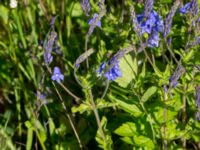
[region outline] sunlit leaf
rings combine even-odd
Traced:
[[[137,65],[137,60],[135,57],[134,61],[131,56],[132,55],[127,54],[129,55],[125,55],[122,59],[121,57],[119,64],[122,74],[122,77],[117,78],[116,82],[122,87],[126,88],[131,82],[134,78],[135,80],[135,77],[137,73],[138,66]]]

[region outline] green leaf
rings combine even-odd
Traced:
[[[123,136],[129,137],[130,136],[134,136],[134,135],[137,131],[137,129],[135,123],[129,122],[127,122],[123,124],[113,132],[118,135]]]
[[[187,131],[185,130],[181,130],[181,128],[177,126],[176,122],[173,120],[171,122],[170,120],[167,124],[167,130],[170,132],[166,132],[166,135],[165,135],[168,140],[175,140],[176,139],[185,136],[183,135],[187,133]],[[165,132],[160,132],[163,133]],[[164,137],[164,134],[163,135]]]
[[[135,58],[133,62],[133,60],[131,56],[132,55],[127,54],[129,55],[126,55],[122,58],[120,59],[119,64],[122,74],[122,75],[123,76],[118,78],[114,81],[117,82],[119,86],[126,88],[130,82],[134,79],[135,79],[135,77],[137,73],[138,68],[137,63],[137,59]]]
[[[77,113],[78,112],[82,114],[83,113],[86,111],[92,110],[92,109],[89,104],[85,103],[83,103],[78,106],[71,107],[73,108],[71,109],[73,113]]]
[[[163,115],[164,110],[163,107],[156,107],[155,110],[157,111],[153,112],[153,116],[154,115],[156,121],[161,124],[165,122],[164,113]],[[167,119],[166,117],[167,121],[173,120],[176,116],[178,113],[178,111],[173,111],[168,109],[167,112]],[[174,104],[175,106],[177,105],[175,104]]]
[[[138,136],[134,136],[133,140],[134,138],[134,142],[137,146],[145,148],[148,148],[148,150],[150,149],[154,149],[155,146],[154,145],[153,141],[149,138],[142,135]]]
[[[8,22],[8,17],[9,9],[2,5],[0,5],[0,16],[5,24],[9,23]]]
[[[149,100],[149,98],[155,94],[157,90],[157,87],[153,86],[149,88],[148,88],[146,92],[144,94],[141,99],[142,102],[147,102],[145,101]]]
[[[99,147],[100,147],[105,150],[112,150],[112,146],[113,142],[111,136],[111,134],[107,128],[106,130],[107,121],[106,117],[103,116],[101,122],[101,126],[105,135],[105,139],[104,141],[103,136],[100,130],[101,129],[98,129],[97,134],[95,138],[99,145]]]
[[[111,95],[109,95],[109,98],[117,103],[121,109],[125,110],[124,111],[129,113],[136,117],[139,117],[142,113],[140,109],[134,104],[130,104],[125,102],[125,101],[118,99],[115,97]]]
[[[33,127],[32,123],[30,121],[26,121],[25,124],[26,127],[29,128]]]
[[[142,72],[141,70],[140,76],[143,78],[145,78],[146,72],[146,63],[144,61],[142,68]]]
[[[97,103],[96,106],[98,109],[101,109],[115,106],[116,104],[106,101],[103,99],[97,99],[96,102]]]
[[[72,9],[72,17],[78,17],[82,15],[82,10],[80,4],[81,3],[75,3]]]
[[[155,65],[153,69],[154,69],[156,75],[160,78],[164,77],[163,76],[163,74]]]
[[[185,55],[183,58],[183,60],[186,64],[187,63],[192,59],[190,58],[194,57],[194,53],[196,52],[192,49],[186,54]]]
[[[51,117],[48,119],[49,125],[49,131],[51,136],[52,136],[55,130],[55,125],[52,118]]]
[[[134,145],[134,143],[133,138],[129,137],[122,137],[121,140],[129,144]]]
[[[29,80],[31,80],[31,78],[26,70],[20,62],[18,65],[18,66],[20,69],[24,74],[27,78]]]
[[[33,136],[33,128],[29,128],[28,130],[27,137],[26,146],[26,150],[31,150],[32,146]]]

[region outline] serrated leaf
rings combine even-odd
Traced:
[[[157,87],[153,86],[149,88],[148,88],[146,92],[144,94],[141,99],[142,102],[145,102],[150,99],[150,97],[154,95],[156,93],[157,89]]]
[[[122,124],[121,126],[114,131],[114,133],[118,135],[123,136],[129,137],[130,136],[134,136],[134,135],[137,130],[135,123],[129,122]]]
[[[126,55],[122,58],[120,59],[119,63],[120,69],[122,73],[122,77],[117,78],[115,81],[116,82],[120,85],[119,86],[126,88],[130,82],[134,79],[135,79],[135,75],[137,74],[137,68],[138,70],[137,61],[135,57],[134,61],[131,56],[132,55],[127,54],[129,55]]]
[[[153,141],[149,138],[141,135],[139,136],[134,136],[133,140],[134,138],[134,142],[137,146],[145,148],[148,148],[148,150],[153,149],[154,149],[154,146],[155,148]]]

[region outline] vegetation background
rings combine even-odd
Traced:
[[[170,32],[166,35],[159,33],[159,46],[151,48],[144,44],[150,38],[147,33],[138,36],[134,21],[134,15],[143,14],[145,0],[104,0],[90,0],[91,10],[85,9],[85,14],[79,0],[9,0],[0,0],[0,131],[0,150],[6,150],[25,149],[29,150],[50,149],[60,150],[69,149],[73,150],[84,149],[114,149],[118,150],[131,149],[200,149],[200,81],[199,24],[196,20],[200,14],[190,11],[182,15],[178,10],[190,1],[184,0],[154,0],[153,8],[161,17],[165,26],[170,28]],[[102,62],[109,62],[114,56],[118,58],[122,76],[113,81],[109,81],[103,74],[98,74],[98,69]],[[53,60],[50,64],[44,61],[45,48],[53,41],[54,46],[52,52]],[[61,72],[64,76],[64,80],[60,82],[52,80],[53,71],[55,66],[59,67]],[[96,12],[99,16],[95,23],[87,24]],[[120,50],[124,51],[123,56],[119,55]],[[174,14],[167,18],[173,9]],[[200,1],[198,0],[195,7],[199,6]],[[169,27],[170,18],[173,24]],[[53,38],[53,32],[58,36]],[[101,25],[96,25],[99,20]],[[91,32],[93,26],[95,31]]]

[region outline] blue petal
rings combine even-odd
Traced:
[[[181,8],[179,10],[180,13],[184,14],[188,11],[191,6],[191,2],[190,2],[186,4]]]

